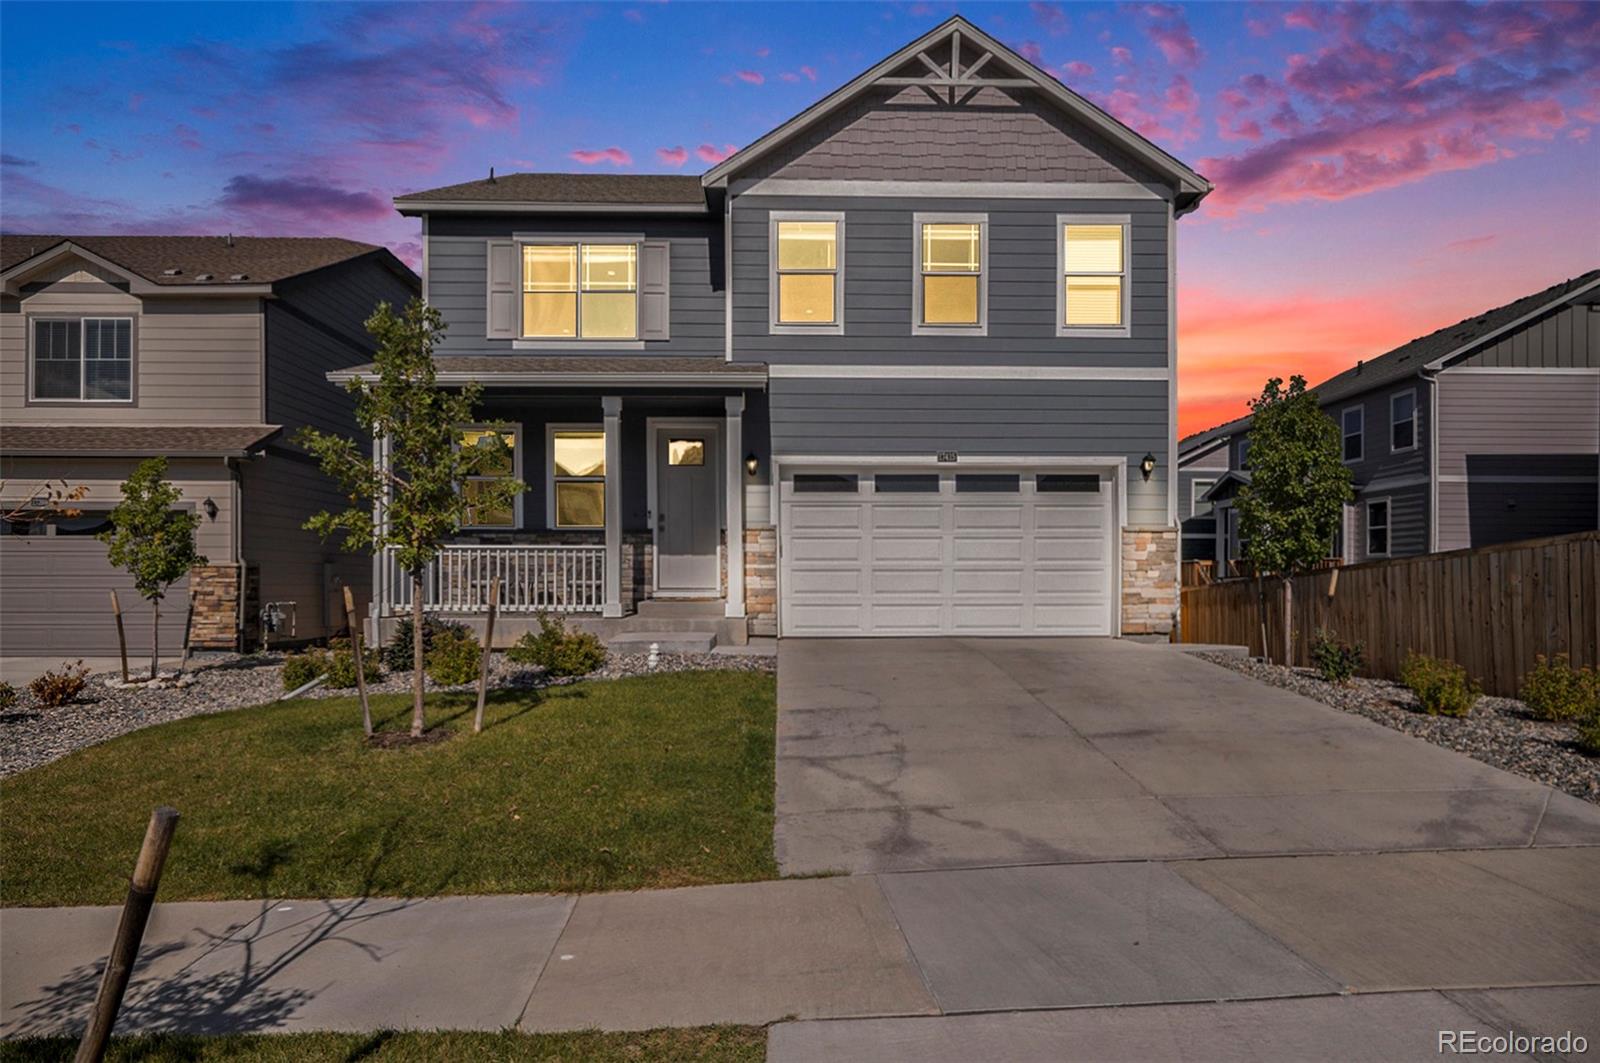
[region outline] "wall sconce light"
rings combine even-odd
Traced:
[[[749,452],[746,457],[744,463],[746,471],[749,476],[753,477],[757,474],[759,465],[757,457],[753,452]]]
[[[203,509],[209,519],[215,520],[218,514],[218,507],[214,500],[208,497],[202,504]]]
[[[1149,480],[1156,466],[1156,459],[1152,453],[1147,452],[1141,461],[1139,466],[1142,476],[1145,481]]]

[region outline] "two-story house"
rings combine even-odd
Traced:
[[[1320,405],[1339,427],[1342,458],[1351,469],[1355,497],[1331,551],[1348,562],[1484,546],[1600,528],[1600,270],[1594,270],[1430,333],[1336,375],[1315,388]],[[1248,478],[1248,417],[1182,441],[1179,475],[1208,486],[1195,505],[1215,507],[1213,557],[1237,560],[1241,550],[1229,499]]]
[[[515,469],[529,488],[510,512],[484,512],[426,577],[426,608],[469,613],[480,608],[488,578],[505,579],[510,609],[687,616],[715,611],[725,638],[752,632],[787,636],[1101,634],[1167,630],[1176,606],[1174,226],[1212,187],[1198,174],[972,25],[955,17],[877,64],[701,176],[513,174],[398,197],[400,212],[423,220],[425,296],[450,326],[437,358],[441,381],[482,384],[484,419],[509,424]],[[387,568],[378,572],[380,617],[408,609],[407,580]]]
[[[312,513],[344,504],[338,490],[288,438],[303,424],[355,434],[351,400],[323,380],[327,371],[370,361],[372,344],[362,325],[380,300],[402,305],[418,292],[418,278],[386,249],[335,238],[6,235],[0,239],[0,486],[5,502],[18,503],[48,480],[88,489],[71,513],[0,524],[0,651],[9,656],[114,654],[118,643],[107,591],[118,590],[130,650],[148,652],[150,613],[96,537],[137,462],[164,455],[184,505],[200,513],[198,545],[207,562],[173,588],[163,609],[162,647],[178,651],[191,584],[197,601],[192,643],[201,648],[235,648],[255,626],[262,605],[283,602],[284,634],[321,638],[343,627],[341,587],[348,583],[367,596],[371,565],[300,527]]]

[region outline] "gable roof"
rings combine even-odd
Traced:
[[[707,209],[707,195],[698,176],[673,174],[513,173],[397,196],[393,202],[402,214],[416,214],[445,209],[477,209],[497,207],[508,209],[567,209],[646,208],[672,212],[704,213]]]
[[[700,180],[707,188],[724,186],[734,174],[874,87],[879,80],[903,65],[919,62],[919,55],[946,41],[964,40],[988,53],[1016,72],[1019,78],[1002,82],[1006,88],[1032,88],[1172,182],[1178,190],[1178,213],[1190,211],[1214,186],[1191,168],[958,15],[953,17],[871,67],[865,72],[706,172]]]
[[[1198,456],[1201,451],[1208,452],[1249,423],[1250,415],[1244,416],[1181,439],[1178,444],[1180,465],[1183,460]]]
[[[421,287],[414,274],[385,247],[336,237],[128,236],[83,236],[0,234],[0,274],[9,288],[14,277],[66,254],[74,254],[138,280],[140,290],[181,289],[186,291],[220,289],[254,293],[266,290],[272,284],[365,256],[378,255],[386,265]]]

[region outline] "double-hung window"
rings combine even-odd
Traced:
[[[1203,498],[1215,483],[1214,479],[1198,479],[1192,480],[1191,491],[1191,518],[1211,515],[1213,511],[1212,503]]]
[[[638,245],[634,243],[576,243],[524,244],[522,248],[522,336],[527,339],[570,339],[633,340],[639,337],[638,294]]]
[[[770,216],[771,266],[771,308],[770,325],[773,332],[795,334],[815,331],[838,333],[843,332],[843,274],[841,253],[844,225],[843,213],[803,212],[775,212]]]
[[[1251,441],[1247,438],[1237,442],[1237,468],[1242,471],[1249,470],[1248,455]]]
[[[1058,217],[1057,335],[1071,336],[1123,336],[1128,334],[1129,217],[1125,216],[1063,215]]]
[[[547,520],[550,528],[602,528],[605,523],[606,443],[604,429],[599,426],[578,425],[568,426],[550,426],[547,466],[549,471]]]
[[[1344,461],[1352,463],[1362,461],[1364,454],[1364,408],[1360,406],[1343,409],[1341,416],[1342,438],[1342,457]]]
[[[521,498],[508,502],[479,502],[491,482],[506,477],[520,477],[521,457],[517,446],[519,433],[514,429],[499,430],[471,427],[462,429],[459,438],[459,445],[464,448],[486,446],[497,435],[506,448],[504,452],[479,464],[476,474],[467,477],[463,490],[468,506],[466,527],[510,529],[518,527],[517,512]]]
[[[1416,445],[1416,395],[1414,390],[1400,393],[1392,396],[1390,401],[1391,415],[1391,452],[1397,452],[1413,449]]]
[[[128,402],[132,401],[133,321],[131,317],[87,317],[67,319],[38,318],[31,321],[32,339],[32,399],[43,401],[107,402]]]
[[[986,217],[981,215],[916,215],[914,219],[917,249],[917,274],[915,279],[913,333],[927,335],[948,331],[982,332],[986,327],[987,281]]]

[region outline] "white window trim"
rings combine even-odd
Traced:
[[[1365,518],[1362,529],[1362,556],[1366,558],[1388,558],[1392,552],[1392,521],[1393,511],[1390,497],[1378,499],[1369,499],[1365,501]],[[1385,514],[1385,522],[1381,526],[1385,533],[1385,550],[1381,552],[1371,551],[1372,509],[1374,505],[1383,505]]]
[[[641,276],[644,235],[635,233],[599,234],[563,234],[515,235],[517,274],[516,290],[518,335],[513,344],[514,349],[552,349],[577,346],[608,346],[620,349],[644,349],[644,342],[641,338]],[[632,337],[586,337],[582,335],[582,246],[596,244],[616,246],[631,245],[635,248],[635,312],[634,333]],[[524,310],[524,251],[525,246],[575,246],[577,250],[577,291],[576,324],[578,335],[571,337],[545,336],[530,336],[525,333]]]
[[[1213,503],[1203,514],[1197,511],[1201,498],[1216,482],[1216,478],[1208,479],[1197,478],[1191,481],[1191,493],[1189,518],[1204,516],[1214,516],[1216,507]]]
[[[138,328],[134,316],[127,314],[46,314],[26,315],[27,375],[26,405],[135,405],[137,393],[137,359]],[[129,325],[129,394],[128,398],[93,399],[84,397],[87,380],[86,322],[91,321],[127,321]],[[50,322],[65,322],[77,325],[79,334],[79,397],[71,398],[41,397],[36,394],[38,379],[36,360],[37,348],[36,324]]]
[[[1390,417],[1389,448],[1391,453],[1402,453],[1416,450],[1419,442],[1419,411],[1416,398],[1416,392],[1414,388],[1392,394],[1389,401]],[[1412,426],[1412,442],[1408,447],[1394,447],[1394,430],[1398,423],[1395,414],[1395,405],[1398,400],[1410,395],[1412,408],[1411,422]]]
[[[768,218],[769,275],[769,335],[843,335],[845,331],[845,213],[838,211],[770,211]],[[836,267],[834,271],[834,322],[811,324],[779,321],[778,259],[778,223],[794,221],[832,221],[836,228]],[[820,273],[825,271],[790,271],[800,273]]]
[[[523,465],[524,436],[521,424],[513,424],[501,428],[485,423],[459,425],[458,433],[470,431],[496,431],[512,437],[513,478],[523,480]],[[507,532],[521,529],[524,525],[523,497],[526,492],[518,492],[513,498],[513,522],[510,526],[467,524],[462,525],[462,530]],[[467,482],[483,479],[493,479],[493,477],[472,476],[467,478]]]
[[[1341,455],[1345,464],[1355,464],[1364,460],[1364,405],[1355,405],[1342,409],[1340,415],[1341,447]],[[1344,442],[1352,435],[1356,435],[1360,441],[1360,451],[1355,458],[1343,458],[1344,450]],[[1357,413],[1360,421],[1357,431],[1352,434],[1347,428],[1345,419],[1351,411]]]
[[[598,482],[604,484],[613,471],[608,466],[605,477],[576,477],[562,476],[558,478],[555,471],[555,437],[558,432],[576,431],[605,432],[604,422],[583,422],[579,423],[546,423],[546,458],[545,463],[546,513],[545,528],[550,531],[587,531],[604,530],[605,524],[577,526],[558,526],[556,522],[556,494],[555,487],[557,480],[577,482]]]
[[[910,334],[917,336],[961,335],[968,336],[987,336],[987,300],[989,285],[989,236],[988,215],[984,213],[919,212],[912,215],[912,256],[911,269],[913,302]],[[976,325],[958,324],[923,324],[922,243],[923,225],[938,223],[978,224],[980,228],[980,250],[977,299],[978,321]]]
[[[1131,334],[1131,216],[1124,214],[1057,214],[1056,219],[1056,336],[1067,338],[1128,338]],[[1121,292],[1121,326],[1070,326],[1065,323],[1066,297],[1065,229],[1067,225],[1114,225],[1122,228],[1122,267],[1119,272],[1098,274],[1075,272],[1073,276],[1118,276],[1122,279]]]

